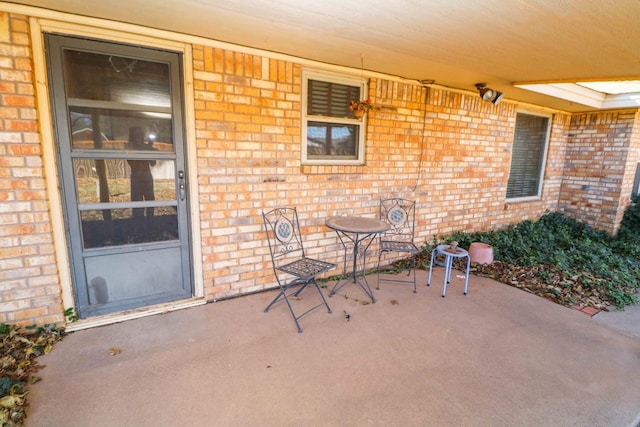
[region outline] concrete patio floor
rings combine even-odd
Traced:
[[[404,285],[382,284],[376,304],[363,305],[364,293],[352,284],[328,300],[334,313],[318,310],[301,320],[304,333],[298,334],[285,306],[279,304],[266,314],[262,310],[276,293],[268,292],[73,333],[63,339],[50,354],[39,359],[42,381],[30,387],[26,426],[522,426],[636,426],[640,420],[640,338],[598,314],[593,317],[488,279],[471,276],[468,295],[462,296],[463,281],[455,276],[442,299],[442,269],[437,269],[431,287],[426,288],[426,272],[420,271],[417,295]],[[314,293],[307,289],[298,303],[310,303]],[[122,352],[111,356],[111,348]],[[376,276],[369,276],[374,288]]]

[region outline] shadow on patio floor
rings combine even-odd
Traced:
[[[468,296],[462,296],[462,279],[455,278],[442,299],[442,269],[437,269],[430,289],[426,287],[426,272],[418,271],[418,294],[413,294],[407,285],[383,284],[376,304],[363,305],[364,293],[352,284],[328,300],[334,313],[319,310],[302,319],[303,334],[298,334],[285,306],[279,305],[266,314],[262,310],[274,295],[273,291],[74,333],[64,338],[50,354],[40,359],[42,381],[32,386],[26,426],[259,426],[349,426],[372,425],[431,426],[632,426],[640,420],[640,340],[583,314],[492,280],[471,276]],[[119,348],[122,353],[110,355],[110,348]],[[304,292],[302,298],[311,298],[314,292]],[[375,275],[369,278],[375,288]]]

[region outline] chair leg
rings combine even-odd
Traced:
[[[277,303],[283,296],[286,300],[287,298],[286,292],[292,287],[303,282],[299,280],[295,280],[283,286],[280,281],[281,280],[277,280],[278,285],[280,289],[280,293],[274,298],[264,310],[265,314],[275,303]],[[292,295],[297,296],[304,288],[309,283],[304,283],[302,287]]]
[[[417,267],[417,263],[415,255],[413,255],[412,263],[413,275],[413,282],[414,288],[413,293],[417,293],[416,274]]]
[[[296,326],[299,333],[302,333],[302,330],[298,321],[298,318],[295,313],[286,293],[286,292],[290,286],[286,287],[280,286],[280,291],[278,295],[274,298],[264,310],[266,314],[272,306],[276,303],[282,298],[284,299],[292,317],[293,317]]]
[[[376,289],[379,290],[380,290],[380,268],[382,252],[384,251],[380,250],[379,253],[377,268],[377,280]]]
[[[280,289],[280,291],[276,297],[272,300],[264,310],[265,313],[267,313],[272,306],[281,298],[284,296],[284,291],[281,286]]]
[[[333,313],[325,298],[315,278],[312,278],[306,281],[298,280],[293,281],[284,287],[278,282],[281,291],[278,294],[269,304],[264,310],[266,314],[274,304],[280,301],[281,297],[285,301],[297,328],[298,332],[302,333],[303,331],[300,325],[299,320],[307,314],[324,305],[327,309],[328,313]],[[312,282],[322,300],[322,302],[310,308],[300,315],[297,316],[289,299],[290,296],[296,297]],[[301,284],[300,288],[290,295],[286,295],[291,287],[298,285]]]
[[[416,271],[417,263],[415,258],[415,254],[411,254],[410,252],[403,252],[408,254],[412,257],[407,274],[408,279],[396,279],[388,278],[387,281],[392,282],[411,283],[412,272],[413,274],[413,282],[414,288],[413,292],[417,294]],[[380,280],[381,275],[380,274],[381,268],[380,268],[383,251],[380,251],[379,256],[377,268],[377,285],[375,289],[380,290]]]
[[[293,295],[293,296],[298,297],[299,294],[309,285],[310,281],[308,281],[304,283],[303,284],[300,288],[300,289],[296,291]]]
[[[298,317],[296,316],[292,306],[291,305],[287,297],[285,295],[285,299],[287,303],[289,309],[296,325],[299,334],[303,332],[298,320],[299,319],[299,315]]]
[[[322,300],[324,305],[327,307],[328,313],[332,313],[332,311],[325,298],[324,295],[321,290],[319,285],[315,279],[313,279],[313,282]]]

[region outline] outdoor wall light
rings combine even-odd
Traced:
[[[478,90],[481,97],[483,101],[492,103],[497,104],[502,101],[504,94],[496,90],[486,87],[486,83],[476,83],[475,85]]]

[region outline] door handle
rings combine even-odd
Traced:
[[[178,176],[179,180],[178,184],[179,194],[180,201],[184,201],[185,197],[185,184],[184,171],[178,171]]]

